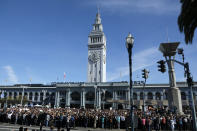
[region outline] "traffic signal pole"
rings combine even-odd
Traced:
[[[190,95],[189,100],[189,104],[191,108],[192,112],[193,126],[194,130],[197,131],[197,123],[196,110],[194,101],[193,92],[193,79],[192,79],[189,67],[189,63],[184,63],[183,61],[183,63],[176,60],[172,60],[175,62],[183,66],[184,66],[185,73],[187,77],[187,83],[190,90],[189,97]]]
[[[148,71],[145,69],[143,69],[142,72],[142,78],[144,78],[144,82],[143,91],[143,112],[145,117],[145,97],[144,99],[145,96],[144,89],[146,85],[146,81],[148,77],[149,71]]]
[[[143,87],[143,111],[145,117],[145,94],[144,90],[146,85],[146,79],[145,79]]]

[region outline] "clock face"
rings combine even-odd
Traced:
[[[93,63],[96,63],[99,59],[100,57],[99,52],[93,51],[93,53],[92,51],[88,57],[88,60]]]

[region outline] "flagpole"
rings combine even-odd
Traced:
[[[64,71],[64,73],[64,84],[65,82],[66,75]]]

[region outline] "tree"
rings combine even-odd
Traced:
[[[197,26],[197,0],[180,0],[181,4],[182,2],[181,12],[178,18],[178,23],[180,32],[184,32],[185,36],[185,40],[186,44],[190,43],[191,44],[193,39],[194,33]]]

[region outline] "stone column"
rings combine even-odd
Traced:
[[[59,91],[56,91],[55,96],[55,107],[58,108],[59,106],[59,101],[60,103],[59,98]]]
[[[82,107],[80,108],[85,108],[85,90],[83,88],[81,91],[81,97],[80,101],[81,99],[80,103],[81,102],[80,106]]]
[[[128,98],[128,94],[126,89],[125,94],[125,99],[127,102]]]
[[[144,92],[144,100],[148,100],[148,93],[146,92]]]
[[[34,102],[35,94],[35,92],[32,92],[32,102]]]
[[[153,100],[156,100],[156,94],[157,93],[153,92]]]
[[[27,100],[29,100],[29,92],[27,92]]]
[[[169,78],[170,89],[169,87],[168,92],[168,104],[170,109],[174,109],[175,106],[177,109],[177,113],[183,114],[182,108],[181,95],[179,88],[177,88],[176,84],[176,80],[174,68],[174,63],[171,58],[170,56],[168,61],[167,59],[168,68]]]
[[[15,92],[17,93],[16,99],[18,97],[19,99],[19,92]]]
[[[38,92],[38,100],[36,101],[40,102],[40,92]]]
[[[190,92],[189,91],[185,91],[186,99],[189,103],[189,98]]]
[[[140,101],[140,92],[136,92],[137,96],[137,100]]]
[[[43,102],[46,98],[46,91],[44,91],[43,94]]]
[[[11,92],[11,99],[14,99],[14,92]]]
[[[160,92],[161,96],[161,101],[165,100],[164,99],[164,95],[163,92]]]
[[[66,91],[66,107],[70,107],[70,89],[69,89],[67,90]]]
[[[113,90],[113,100],[116,100],[116,92],[117,91]],[[113,103],[112,108],[115,109],[116,109],[116,103]]]
[[[96,104],[98,105],[96,105],[99,110],[101,107],[101,93],[100,89],[97,89],[97,96],[96,94],[97,98],[96,100],[97,100]]]

